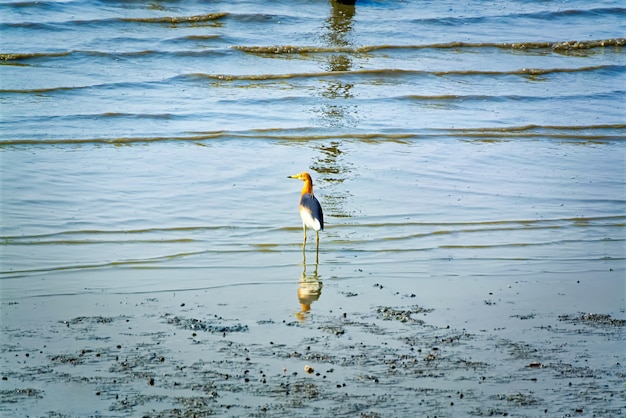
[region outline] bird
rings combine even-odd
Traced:
[[[304,235],[303,250],[306,243],[307,236],[306,231],[307,226],[316,231],[316,247],[319,251],[319,231],[324,229],[323,211],[319,202],[313,193],[312,178],[308,172],[302,172],[298,174],[289,176],[288,178],[300,179],[304,182],[299,203],[299,211],[303,224]]]

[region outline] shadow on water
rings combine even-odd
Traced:
[[[297,292],[298,300],[301,306],[301,311],[296,314],[297,318],[301,321],[304,321],[311,309],[311,305],[320,298],[323,285],[318,275],[318,270],[319,262],[318,251],[316,251],[316,255],[314,271],[311,273],[307,273],[306,254],[304,246],[303,247],[302,255],[303,257],[303,270],[298,285],[298,290]]]

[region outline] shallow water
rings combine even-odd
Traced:
[[[401,294],[425,294],[423,287],[438,282],[452,300],[482,282],[529,280],[535,282],[597,280],[607,290],[625,275],[626,176],[625,109],[626,64],[624,57],[626,11],[619,2],[481,2],[474,4],[361,1],[353,8],[323,1],[247,2],[70,2],[3,2],[0,6],[0,287],[3,306],[35,296],[73,295],[77,304],[90,294],[156,294],[189,290],[215,291],[214,305],[254,307],[251,317],[304,315],[315,322],[316,306],[327,308],[342,292],[395,284]],[[317,258],[311,232],[304,256],[297,204],[301,183],[286,176],[305,170],[312,173],[316,195],[324,206],[326,224]],[[623,317],[624,292],[598,292],[592,300],[571,304],[573,312],[605,306],[604,313]],[[295,290],[299,283],[315,296],[310,312],[303,312]],[[468,287],[445,290],[451,277]],[[17,326],[18,317],[5,314],[6,328]],[[286,298],[263,297],[279,288]],[[71,315],[55,311],[50,318],[67,319]],[[375,295],[358,303],[377,306]]]
[[[24,184],[3,196],[3,293],[22,288],[25,280],[45,284],[53,294],[68,273],[81,275],[80,288],[186,288],[186,280],[171,282],[168,278],[175,272],[210,287],[215,284],[292,280],[280,270],[301,262],[301,229],[296,204],[300,183],[283,175],[310,164],[319,171],[317,193],[327,214],[319,258],[325,277],[355,278],[354,268],[367,269],[391,279],[395,276],[428,277],[436,275],[529,275],[559,272],[592,274],[610,269],[624,270],[624,180],[616,175],[624,164],[622,143],[611,142],[598,144],[567,141],[525,140],[486,142],[451,140],[424,140],[411,143],[349,140],[329,144],[231,139],[200,145],[165,143],[124,147],[84,145],[77,147],[30,147],[5,152],[3,180],[8,185]],[[107,271],[105,284],[96,280],[99,271]],[[309,239],[309,261],[313,260],[314,240]],[[229,158],[234,153],[240,165],[232,167]],[[119,271],[122,281],[117,284],[111,273]]]
[[[330,266],[354,258],[412,274],[442,267],[477,274],[623,268],[624,180],[624,40],[614,37],[623,32],[626,10],[611,2],[553,4],[506,2],[462,8],[453,3],[422,5],[370,1],[351,7],[324,2],[276,3],[271,10],[249,2],[167,4],[11,2],[2,4],[3,59],[0,98],[2,106],[2,276],[21,282],[41,273],[62,289],[57,273],[146,267],[171,268],[236,266],[243,256],[254,268],[297,263],[299,221],[293,207],[300,186],[284,178],[303,169],[311,171],[326,211],[327,230],[323,237],[322,260]]]

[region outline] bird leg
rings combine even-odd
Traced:
[[[319,255],[319,233],[320,232],[316,231],[316,263],[318,263]]]
[[[303,248],[305,247],[307,238],[306,233],[306,224],[303,223],[304,238],[303,239]]]

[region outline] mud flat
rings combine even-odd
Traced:
[[[322,295],[306,313],[297,309],[295,283],[215,288],[185,291],[123,294],[101,293],[6,298],[2,299],[2,327],[0,411],[6,416],[285,416],[353,416],[370,417],[415,416],[585,416],[621,417],[626,413],[626,368],[624,364],[624,283],[617,273],[607,272],[594,277],[496,278],[438,277],[413,283],[401,280],[383,284],[375,280],[324,281]]]

